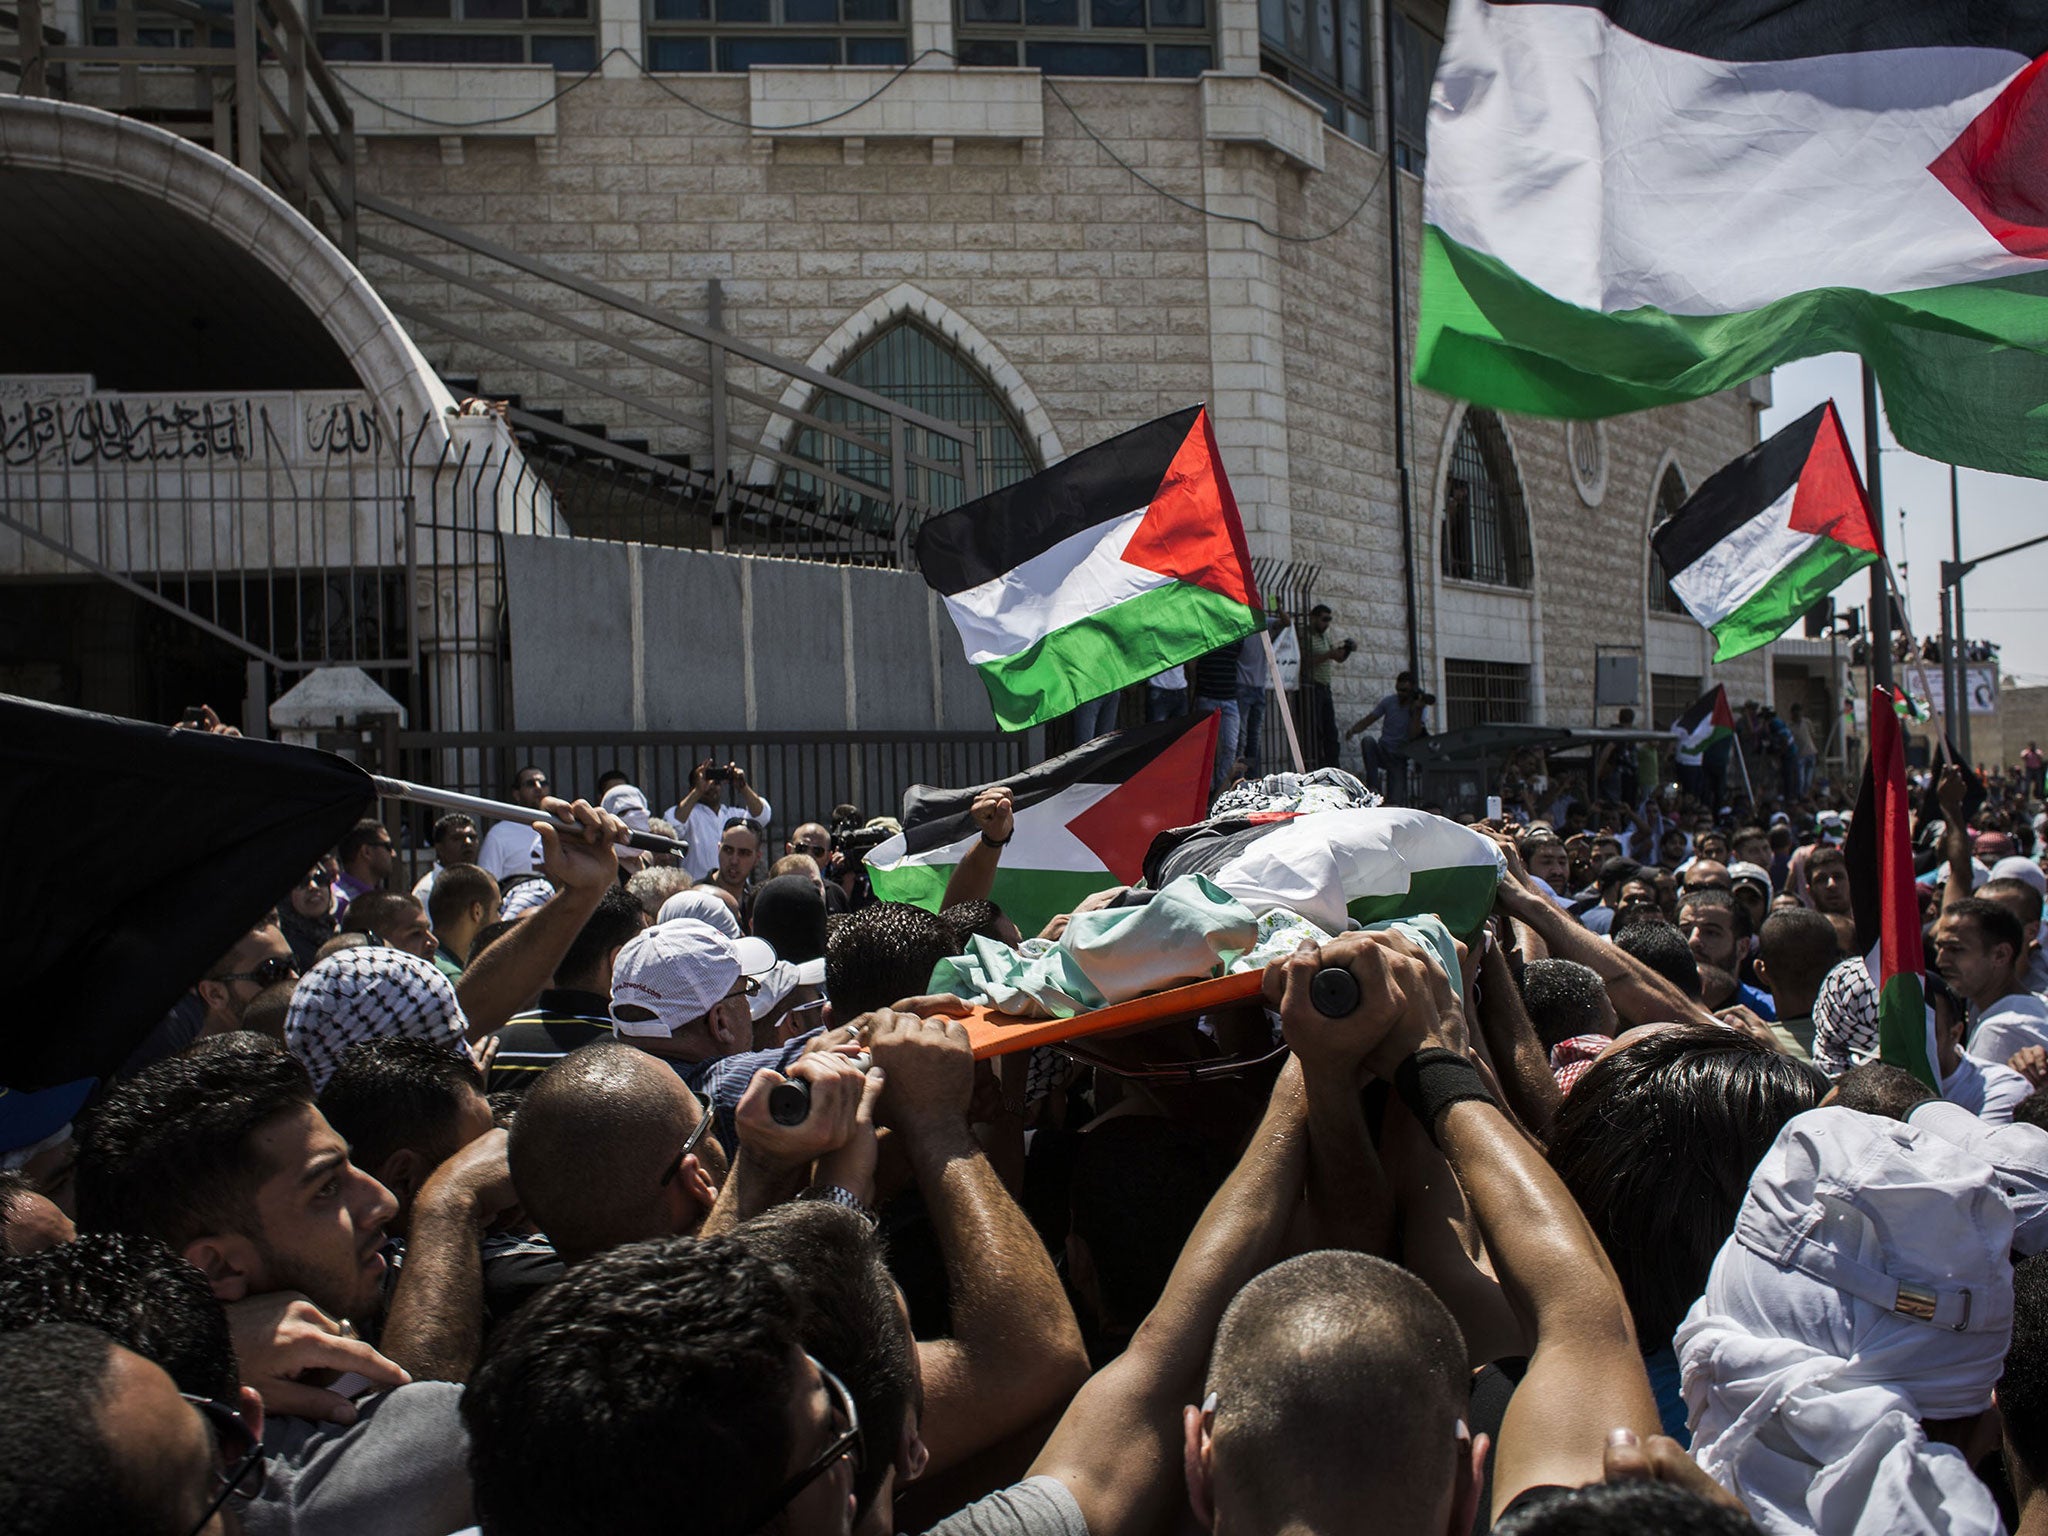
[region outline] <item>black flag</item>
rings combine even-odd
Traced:
[[[168,728],[0,696],[0,784],[12,828],[0,891],[0,951],[11,996],[0,1030],[0,1086],[32,1091],[89,1076],[106,1079],[181,996],[365,814],[375,792],[368,774],[341,757],[304,748]]]

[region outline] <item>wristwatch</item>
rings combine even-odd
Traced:
[[[828,1202],[851,1212],[862,1219],[872,1231],[878,1226],[878,1216],[856,1194],[838,1185],[815,1185],[802,1192],[798,1198],[804,1200],[814,1200]]]

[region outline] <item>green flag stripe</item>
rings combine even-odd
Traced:
[[[1695,399],[1739,384],[1793,359],[1839,350],[1858,351],[1871,361],[1883,387],[1887,418],[1901,443],[1930,456],[2001,472],[2048,478],[2048,439],[2037,407],[2048,366],[2048,272],[1887,295],[1833,287],[1795,294],[1755,310],[1716,316],[1682,316],[1647,307],[1611,314],[1586,309],[1543,292],[1498,259],[1467,248],[1426,226],[1415,379],[1420,384],[1492,408],[1554,417],[1593,418]]]
[[[1734,612],[1710,629],[1716,640],[1715,661],[1723,661],[1752,651],[1782,636],[1791,623],[1838,586],[1843,579],[1876,561],[1876,554],[1823,537],[1784,567],[1771,581]]]
[[[1079,703],[1111,692],[1257,631],[1256,611],[1225,595],[1185,582],[1176,582],[1130,598],[1046,635],[1022,653],[980,666],[997,720],[1005,729],[1020,730],[1065,714]]]
[[[990,896],[1027,938],[1037,935],[1054,915],[1072,911],[1086,896],[1121,883],[1106,869],[1091,872],[999,868]],[[907,861],[888,868],[869,867],[870,883],[877,897],[938,911],[955,864],[920,864]]]
[[[1407,892],[1356,898],[1347,903],[1348,914],[1362,925],[1425,913],[1437,914],[1454,936],[1464,937],[1480,926],[1492,910],[1499,879],[1498,869],[1491,863],[1414,870]]]
[[[1929,1050],[1928,1027],[1922,979],[1918,973],[1902,972],[1887,980],[1879,995],[1879,1048],[1881,1061],[1911,1072],[1938,1093],[1940,1089]]]

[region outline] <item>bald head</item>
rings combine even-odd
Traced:
[[[615,1041],[599,1041],[571,1052],[543,1074],[526,1095],[513,1124],[508,1148],[512,1178],[521,1203],[566,1261],[575,1262],[625,1243],[695,1231],[707,1213],[727,1170],[716,1139],[706,1134],[686,1158],[680,1155],[705,1110],[673,1069],[658,1059]]]
[[[1272,1530],[1289,1524],[1388,1530],[1443,1530],[1469,1479],[1461,1477],[1458,1429],[1468,1410],[1467,1354],[1458,1326],[1444,1305],[1412,1274],[1375,1257],[1328,1251],[1305,1254],[1267,1271],[1239,1292],[1218,1329],[1207,1384],[1215,1399],[1210,1479],[1214,1526]]]

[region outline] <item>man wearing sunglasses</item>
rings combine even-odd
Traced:
[[[496,822],[485,836],[475,861],[501,883],[512,876],[532,875],[540,865],[540,838],[529,823],[508,820]],[[549,774],[530,763],[518,771],[512,798],[515,803],[537,811],[550,793]]]
[[[299,976],[299,969],[286,938],[274,922],[266,922],[244,935],[195,985],[194,990],[206,1008],[198,1033],[201,1038],[239,1030],[251,1003],[264,989]]]

